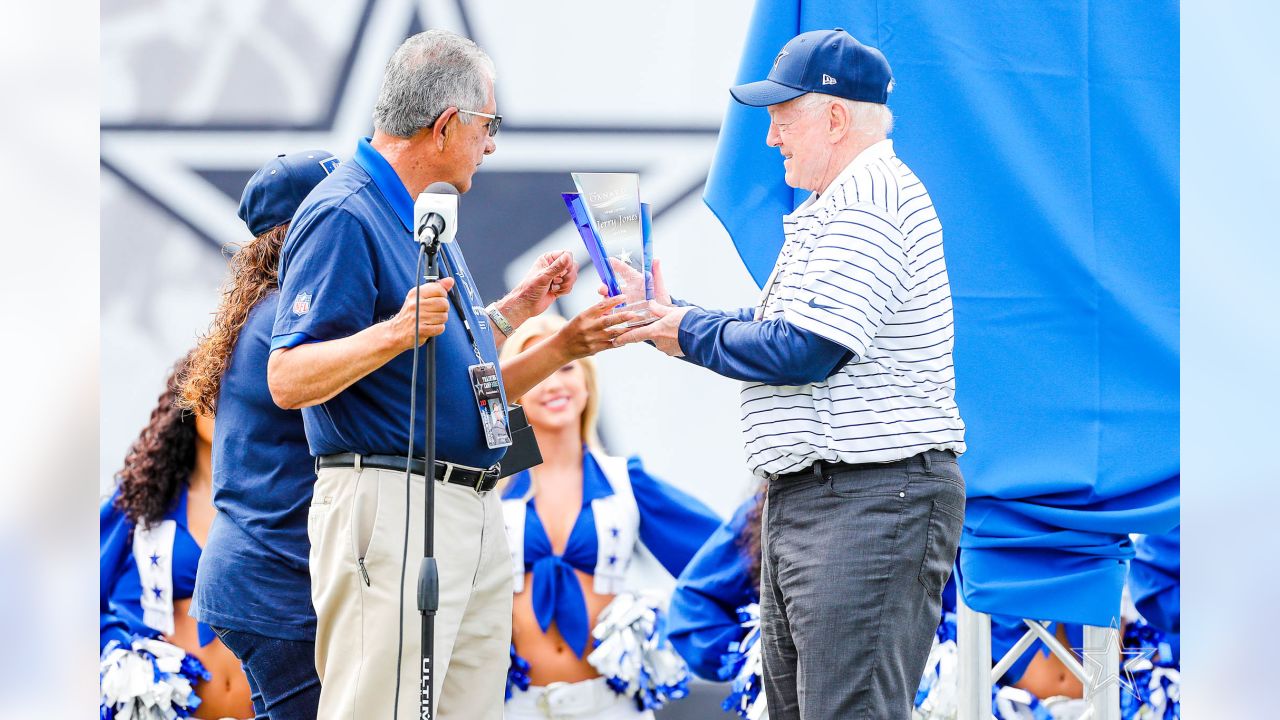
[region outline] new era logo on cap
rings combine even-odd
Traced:
[[[876,48],[861,44],[841,28],[830,30],[819,30],[802,33],[791,40],[776,56],[766,79],[731,88],[730,92],[738,102],[758,107],[779,104],[813,92],[831,95],[857,101],[885,104],[892,79],[892,72],[886,59]]]

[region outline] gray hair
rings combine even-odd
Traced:
[[[841,104],[849,111],[853,127],[858,131],[869,135],[888,136],[893,128],[893,115],[888,106],[884,104],[858,101],[819,93],[808,93],[803,96],[798,104],[801,111],[816,112],[819,107],[825,108],[827,103],[834,102]]]
[[[474,111],[482,110],[488,99],[488,84],[496,78],[493,62],[473,41],[451,32],[433,29],[415,35],[404,41],[388,62],[373,115],[374,127],[384,133],[399,137],[409,137],[421,129],[430,127],[449,106]],[[464,114],[459,117],[464,124],[470,122],[470,116]]]

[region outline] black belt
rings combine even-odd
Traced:
[[[813,478],[823,479],[831,475],[844,472],[902,467],[922,462],[926,456],[929,461],[955,461],[956,455],[952,450],[928,450],[913,456],[894,461],[878,463],[859,463],[855,464],[838,462],[818,461],[804,470],[786,474],[770,476],[770,480],[783,482]]]
[[[411,473],[425,477],[426,463],[424,459],[393,455],[360,455],[353,453],[341,453],[321,456],[316,459],[317,470],[323,468],[362,467],[404,472],[408,462],[408,468]],[[446,482],[472,488],[477,492],[488,492],[495,487],[499,479],[500,465],[484,470],[466,467],[442,461],[436,461],[434,469],[434,478],[438,481]]]

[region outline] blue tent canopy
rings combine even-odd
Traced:
[[[1118,616],[1120,592],[1133,548],[1128,533],[1163,533],[1179,523],[1179,19],[1177,2],[914,3],[757,1],[737,81],[763,79],[784,43],[799,32],[837,26],[884,51],[894,71],[895,149],[928,186],[942,220],[955,309],[957,398],[968,429],[969,452],[961,460],[970,492],[961,561],[963,598],[976,610],[1107,626]],[[730,103],[703,199],[723,222],[754,279],[765,280],[782,244],[780,217],[807,195],[784,186],[780,154],[765,145],[767,112]]]

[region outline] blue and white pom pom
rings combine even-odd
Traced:
[[[956,617],[954,613],[945,613],[939,623],[914,702],[913,719],[918,720],[927,720],[955,717],[958,711],[958,652],[956,640]]]
[[[107,720],[165,720],[189,717],[201,702],[194,689],[199,680],[210,680],[210,675],[198,659],[172,644],[159,639],[134,636],[129,648],[113,639],[104,650],[100,659],[100,719]]]
[[[944,613],[939,623],[914,702],[912,720],[952,720],[957,717],[959,704],[957,631],[955,613]],[[1013,687],[998,684],[992,687],[991,715],[998,720],[1051,720],[1051,714],[1032,693]]]
[[[510,650],[510,661],[507,676],[505,695],[505,700],[511,700],[514,694],[513,687],[526,692],[531,685],[530,672],[531,666],[526,659],[517,654],[515,646],[511,643]]]
[[[619,694],[633,698],[639,709],[659,709],[667,702],[687,696],[690,676],[686,663],[673,649],[664,633],[665,619],[660,597],[653,593],[620,593],[602,612],[592,634],[598,644],[586,659],[606,680],[609,687]]]
[[[993,716],[999,720],[1053,720],[1054,716],[1050,710],[1034,695],[1030,692],[1013,686],[997,685],[992,688],[992,708]]]
[[[758,603],[752,603],[737,609],[738,619],[746,634],[738,641],[730,644],[727,652],[721,656],[722,666],[718,672],[720,679],[732,682],[731,691],[722,703],[722,709],[736,714],[745,720],[762,720],[768,717],[767,704],[762,681],[762,656],[760,638],[760,609]]]
[[[1150,657],[1133,662],[1127,669],[1133,681],[1132,693],[1121,692],[1121,715],[1126,720],[1178,720],[1180,716],[1180,668],[1163,633],[1142,621],[1129,624],[1124,632],[1123,644],[1126,649],[1150,651]]]

